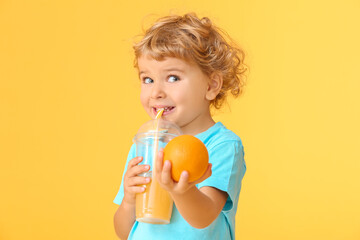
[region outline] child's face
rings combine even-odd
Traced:
[[[161,61],[158,61],[146,55],[139,58],[138,62],[141,84],[141,102],[144,108],[150,117],[155,118],[158,109],[165,108],[163,115],[164,119],[175,123],[182,128],[184,134],[196,134],[207,129],[213,121],[210,114],[209,106],[210,102],[207,98],[207,93],[209,82],[208,76],[204,74],[197,65],[177,58],[168,57]]]

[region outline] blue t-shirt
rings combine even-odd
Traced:
[[[197,188],[208,186],[216,188],[228,194],[228,198],[224,207],[218,217],[207,227],[203,229],[197,229],[188,224],[178,211],[174,204],[171,220],[169,224],[160,225],[145,223],[135,221],[128,238],[132,240],[141,240],[145,239],[150,240],[154,239],[159,240],[169,240],[173,239],[180,240],[220,239],[225,240],[231,240],[235,239],[235,216],[237,209],[237,205],[241,188],[241,182],[246,170],[243,146],[241,140],[236,134],[229,130],[220,122],[218,122],[206,131],[196,135],[207,147],[209,154],[209,162],[212,163],[212,175],[201,183],[197,184]],[[114,200],[115,203],[120,205],[124,196],[123,180],[119,191]],[[129,161],[136,156],[135,145],[133,145],[130,150],[125,168],[126,169]]]

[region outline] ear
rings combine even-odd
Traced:
[[[222,87],[223,83],[223,79],[222,74],[215,72],[211,74],[209,79],[208,88],[206,94],[206,99],[210,101],[214,100],[219,93]]]

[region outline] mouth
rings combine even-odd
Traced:
[[[156,107],[152,107],[152,110],[155,116],[156,116],[157,112],[161,109],[164,109],[164,111],[162,115],[165,116],[172,113],[175,109],[175,107],[173,106],[154,106]]]

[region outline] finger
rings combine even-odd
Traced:
[[[150,177],[133,177],[131,178],[130,178],[128,182],[128,186],[131,187],[141,185],[145,185],[149,183],[150,183],[151,179]]]
[[[146,186],[133,186],[128,188],[129,192],[134,193],[141,193],[145,191],[146,190]]]
[[[160,174],[162,170],[163,166],[163,155],[164,157],[163,149],[161,148],[158,153],[155,163],[155,170],[157,174]]]
[[[131,170],[132,174],[134,175],[138,175],[142,173],[146,172],[150,170],[150,165],[144,164],[145,165],[140,165],[134,166]]]
[[[208,178],[212,175],[212,165],[210,162],[204,174],[197,180],[192,183],[197,184],[203,181]]]
[[[136,157],[130,160],[128,164],[128,168],[131,168],[139,164],[143,159],[143,157],[139,156],[137,157]]]
[[[178,187],[181,189],[185,189],[187,187],[189,179],[189,173],[187,171],[183,171],[180,176],[179,182],[178,183]]]
[[[130,169],[126,172],[126,177],[127,179],[132,178],[136,176],[141,176],[146,177],[144,176],[148,177],[149,174],[148,173],[150,169],[150,166],[148,165],[137,165]]]
[[[161,182],[165,184],[168,184],[172,182],[171,173],[171,162],[168,160],[167,159],[164,163],[164,164],[161,174]]]

